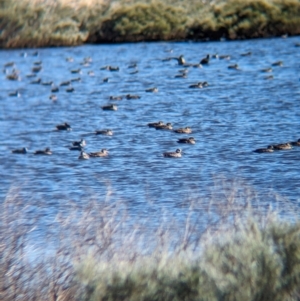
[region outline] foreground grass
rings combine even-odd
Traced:
[[[250,300],[294,301],[299,300],[300,274],[300,222],[295,216],[287,215],[289,222],[285,221],[263,207],[255,209],[251,206],[261,202],[247,186],[229,188],[227,184],[222,192],[218,192],[210,201],[196,200],[184,204],[179,217],[172,218],[172,212],[165,212],[153,222],[153,215],[148,219],[137,217],[134,221],[126,212],[126,204],[110,201],[87,201],[84,208],[67,201],[60,210],[61,214],[53,220],[51,234],[45,235],[48,248],[55,246],[50,253],[34,248],[33,254],[43,254],[40,258],[32,259],[32,241],[30,237],[45,215],[40,215],[36,208],[43,208],[42,200],[35,204],[33,200],[26,204],[18,195],[10,192],[1,208],[0,233],[1,237],[0,256],[0,299],[4,301],[13,300],[54,300],[117,301],[121,300],[144,301],[179,301],[206,300],[215,301]],[[34,207],[34,218],[27,216]],[[285,209],[290,205],[286,202]]]
[[[52,46],[69,45],[78,45],[83,43],[151,41],[164,40],[201,40],[226,38],[227,39],[239,39],[300,34],[300,2],[296,0],[249,0],[207,1],[157,0],[149,1],[127,0],[116,1],[110,0],[76,0],[72,1],[62,0],[22,0],[0,0],[0,47],[5,48]]]

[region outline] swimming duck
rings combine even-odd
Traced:
[[[107,66],[101,67],[100,70],[117,71],[119,71],[119,67],[114,67],[109,65]]]
[[[5,63],[4,66],[5,67],[12,67],[16,64],[13,62],[7,62],[9,63]]]
[[[291,142],[289,143],[293,146],[300,146],[300,139],[299,139],[296,141]]]
[[[158,92],[158,88],[157,87],[153,87],[153,88],[146,89],[145,92],[156,93]]]
[[[274,70],[271,68],[266,68],[261,70],[263,72],[271,72]]]
[[[85,147],[86,145],[86,141],[83,139],[79,140],[81,141],[76,141],[72,142],[73,147],[74,146],[78,146]]]
[[[101,149],[101,151],[97,152],[95,152],[89,153],[89,156],[92,157],[103,157],[108,156],[109,153],[107,149]]]
[[[176,151],[174,152],[167,152],[163,153],[164,158],[165,157],[169,157],[172,158],[170,157],[177,158],[182,157],[182,150],[180,149],[176,149]]]
[[[29,83],[34,84],[40,84],[41,82],[41,78],[37,78],[36,80],[33,80]]]
[[[80,82],[81,80],[81,78],[79,77],[75,78],[73,78],[69,81],[74,82]]]
[[[28,151],[28,149],[24,147],[20,149],[18,149],[12,150],[12,153],[19,154],[26,154]]]
[[[71,84],[71,81],[63,81],[65,82],[61,82],[60,85],[61,86],[67,86]]]
[[[53,94],[52,93],[49,97],[49,99],[53,101],[57,101],[58,98],[57,95]]]
[[[288,150],[292,149],[292,147],[290,143],[283,143],[279,144],[273,145],[274,150]]]
[[[118,107],[114,104],[110,104],[108,105],[102,106],[102,109],[105,110],[113,111],[117,111]]]
[[[95,74],[93,71],[88,71],[88,75],[92,77],[96,75]]]
[[[83,151],[81,151],[81,153],[79,157],[77,158],[82,160],[86,160],[90,159],[90,158],[89,154],[88,154]]]
[[[18,90],[14,91],[13,91],[8,94],[9,96],[14,97],[20,97],[21,95]]]
[[[36,155],[52,155],[52,150],[51,152],[50,148],[46,147],[48,148],[46,148],[43,150],[38,150],[33,153]]]
[[[177,59],[176,57],[173,59],[176,59],[179,65],[184,65],[186,62],[183,55],[180,55]]]
[[[189,134],[193,132],[192,131],[190,127],[187,127],[183,128],[175,129],[174,132],[179,133]]]
[[[172,130],[173,128],[172,129],[172,124],[170,123],[165,123],[167,124],[159,125],[155,126],[156,130]]]
[[[187,78],[187,74],[185,73],[181,73],[183,74],[178,74],[173,77],[175,78]]]
[[[95,133],[97,135],[104,135],[111,136],[113,135],[113,131],[110,129],[105,129],[103,130],[96,130]]]
[[[137,64],[135,63],[131,64],[128,66],[128,69],[137,68]]]
[[[182,138],[177,140],[178,143],[191,144],[195,144],[196,142],[196,140],[192,137],[188,137],[190,138]]]
[[[70,71],[72,74],[81,73],[81,69],[80,68],[78,69],[74,69]]]
[[[201,88],[199,89],[203,88],[202,82],[199,82],[195,84],[192,84],[188,87],[191,88]]]
[[[126,97],[126,99],[130,100],[131,99],[138,99],[142,98],[138,95],[127,94]]]
[[[279,61],[272,63],[272,66],[283,66],[283,62],[282,61]]]
[[[107,77],[103,79],[103,82],[108,82],[109,80],[109,78]]]
[[[28,78],[32,78],[37,76],[37,74],[33,73],[29,73],[31,74],[27,74],[26,77]]]
[[[264,79],[269,80],[275,79],[274,78],[274,76],[273,75],[269,75],[269,76],[264,77]]]
[[[65,123],[57,125],[56,126],[57,130],[65,130],[70,131],[71,130],[71,126],[66,122]]]
[[[57,86],[53,85],[52,84],[51,91],[52,93],[59,92],[59,88]]]
[[[205,58],[201,59],[200,64],[203,65],[208,64],[210,59],[210,55],[208,53],[207,56]]]
[[[248,56],[252,55],[252,53],[250,50],[249,52],[243,53],[242,52],[241,56]]]
[[[157,121],[159,122],[148,123],[148,125],[147,123],[148,127],[151,127],[156,128],[156,127],[164,125],[165,124],[161,121]]]
[[[270,145],[266,148],[260,148],[253,151],[253,152],[260,153],[269,153],[274,152],[274,149],[272,145]]]
[[[228,68],[229,69],[239,70],[239,68],[238,64],[232,64],[234,65],[229,65]]]
[[[121,96],[110,96],[109,99],[112,100],[121,100],[124,98]]]
[[[49,86],[53,84],[53,81],[46,81],[48,82],[43,82],[40,84],[47,86]]]
[[[11,73],[6,75],[6,78],[9,80],[19,80],[19,72],[15,70],[14,69]]]
[[[74,87],[70,86],[66,88],[66,92],[71,93],[72,91],[73,93],[75,89],[74,88]]]
[[[219,55],[219,59],[224,60],[222,59],[229,60],[231,59],[231,56],[229,55]]]
[[[35,73],[37,73],[41,71],[42,67],[43,66],[36,66],[32,67],[31,71]]]

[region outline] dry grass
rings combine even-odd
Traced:
[[[118,202],[109,198],[105,200],[91,199],[84,201],[84,207],[70,201],[65,202],[60,209],[60,213],[51,223],[46,232],[44,217],[38,208],[43,208],[43,201],[23,201],[17,191],[11,191],[1,206],[0,225],[1,246],[0,251],[0,299],[4,301],[17,300],[107,300],[157,301],[208,300],[249,300],[296,301],[300,280],[300,228],[295,209],[288,202],[284,201],[285,210],[292,209],[284,214],[290,221],[286,222],[270,211],[253,190],[244,183],[219,179],[208,200],[194,198],[182,204],[179,215],[166,211],[145,218],[129,215],[126,202]],[[34,244],[33,235],[42,234],[45,239],[43,247]],[[274,195],[271,200],[281,206]]]

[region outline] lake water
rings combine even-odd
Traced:
[[[33,217],[37,209],[44,217],[44,223],[51,222],[67,200],[71,200],[83,207],[87,199],[95,198],[100,202],[108,198],[112,202],[119,200],[125,201],[131,215],[143,214],[149,217],[166,208],[175,214],[180,214],[183,204],[189,199],[198,198],[203,200],[203,208],[216,187],[215,181],[223,178],[228,185],[241,180],[244,186],[252,187],[260,197],[261,202],[272,203],[276,194],[297,207],[300,199],[300,174],[299,169],[300,147],[290,150],[264,154],[253,153],[254,149],[272,144],[300,139],[300,96],[299,81],[300,53],[295,44],[300,38],[275,38],[244,41],[196,43],[192,42],[174,43],[169,42],[107,45],[85,45],[80,47],[39,49],[17,50],[0,50],[0,65],[13,61],[20,72],[21,80],[15,81],[6,79],[5,71],[1,74],[0,105],[0,172],[1,176],[0,195],[3,201],[11,189],[17,187],[19,196],[26,205],[34,204]],[[231,55],[230,59],[211,58],[209,65],[198,68],[190,67],[186,78],[174,78],[185,67],[178,65],[176,60],[163,61],[169,57],[177,57],[182,54],[188,63],[197,63],[208,54]],[[106,147],[110,152],[108,157],[78,160],[79,152],[68,150],[72,142],[83,138],[87,141],[86,152],[94,152]],[[36,75],[44,82],[53,81],[59,88],[57,101],[49,100],[51,86],[30,83],[35,79],[26,77],[36,61],[42,61],[42,70]],[[160,121],[173,123],[173,128],[191,126],[193,133],[188,135],[148,128],[147,123]],[[175,151],[179,146],[183,151],[182,158],[165,158],[162,154],[167,151]],[[60,83],[78,77],[82,80],[73,82],[74,92],[68,93]],[[110,96],[116,96],[137,93],[141,99],[108,100]],[[197,140],[195,145],[177,144],[177,139],[192,136]],[[53,152],[53,156],[36,156],[33,151],[50,147]],[[113,129],[114,136],[94,135],[95,129]],[[65,122],[71,123],[72,131],[56,131],[55,126]],[[201,89],[191,89],[188,85],[207,80],[208,86]],[[101,106],[112,103],[118,106],[118,111],[102,111]],[[28,147],[28,154],[12,154],[11,150],[23,147]],[[284,66],[272,66],[273,72],[262,72],[280,59]],[[106,65],[118,66],[120,71],[99,70]],[[87,57],[92,57],[89,67],[79,64]],[[158,93],[146,93],[145,89],[158,87]],[[241,70],[232,70],[227,67],[236,63]],[[17,89],[20,94],[19,98],[8,95]],[[81,74],[72,74],[71,70],[81,68]],[[74,57],[74,62],[67,62],[66,57]],[[246,56],[240,55],[250,51],[252,55]],[[94,71],[94,76],[89,76],[88,71]],[[127,68],[135,63],[137,68]],[[13,67],[6,67],[8,74]],[[274,79],[265,79],[272,74]],[[108,76],[108,83],[102,80]]]

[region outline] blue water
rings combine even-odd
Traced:
[[[68,199],[83,207],[88,198],[96,199],[100,202],[108,198],[112,202],[120,200],[125,201],[131,215],[144,214],[149,217],[166,208],[177,215],[187,200],[198,198],[203,200],[203,207],[215,188],[216,179],[224,179],[230,183],[239,181],[257,192],[262,202],[271,202],[276,194],[297,207],[300,200],[300,174],[299,169],[300,147],[268,154],[253,153],[254,149],[272,144],[300,139],[300,92],[299,85],[300,49],[293,46],[300,38],[276,38],[245,41],[195,43],[191,42],[177,43],[170,42],[104,45],[86,45],[78,47],[37,49],[38,55],[34,56],[35,50],[0,50],[0,67],[12,60],[20,72],[21,80],[13,81],[6,79],[5,70],[0,76],[0,172],[1,176],[0,196],[3,201],[11,189],[18,188],[18,194],[24,203],[33,206],[32,216],[38,210],[44,217],[44,223],[51,222]],[[29,83],[34,79],[25,77],[30,74],[34,62],[41,60],[43,68],[37,75],[44,81],[52,81],[58,86],[63,81],[78,77],[82,80],[71,84],[76,90],[72,93],[65,92],[66,88],[61,85],[57,101],[49,100],[51,86]],[[190,68],[186,78],[173,78],[183,67],[178,65],[176,60],[162,61],[166,57],[183,55],[188,63],[197,63],[208,54],[231,55],[231,60],[211,59],[210,64],[201,68]],[[110,153],[108,158],[92,158],[86,161],[78,160],[79,153],[68,149],[72,142],[84,137],[87,141],[86,152],[92,152],[106,147]],[[189,126],[194,130],[190,136],[148,128],[146,124],[160,120],[172,123],[174,128]],[[172,159],[162,157],[163,152],[174,151],[179,147],[184,151],[182,158]],[[108,97],[129,94],[139,94],[141,99],[110,101]],[[177,144],[177,138],[193,136],[197,141],[195,145]],[[34,150],[51,147],[53,156],[33,156]],[[68,121],[73,129],[69,132],[55,130],[55,125]],[[260,71],[278,60],[284,61],[282,67],[274,66],[272,74]],[[111,137],[94,134],[94,130],[110,128],[115,132]],[[209,86],[202,89],[190,89],[188,85],[207,80]],[[118,111],[102,111],[101,106],[114,102],[118,107]],[[30,151],[25,155],[12,154],[11,150],[26,146]],[[105,65],[119,66],[119,73],[99,69]],[[87,68],[80,64],[86,56],[93,60]],[[145,88],[158,87],[158,93],[146,93]],[[241,70],[229,70],[228,66],[236,62]],[[20,97],[8,96],[16,88],[21,93]],[[71,74],[70,69],[82,69],[81,74]],[[252,51],[252,56],[240,56],[247,51]],[[136,70],[127,67],[134,63],[138,64]],[[75,62],[67,62],[66,57],[73,57]],[[264,78],[270,75],[275,76],[271,81]],[[93,71],[96,76],[89,76],[87,71]],[[103,82],[104,77],[109,77],[109,82]],[[8,73],[13,67],[6,67]]]

